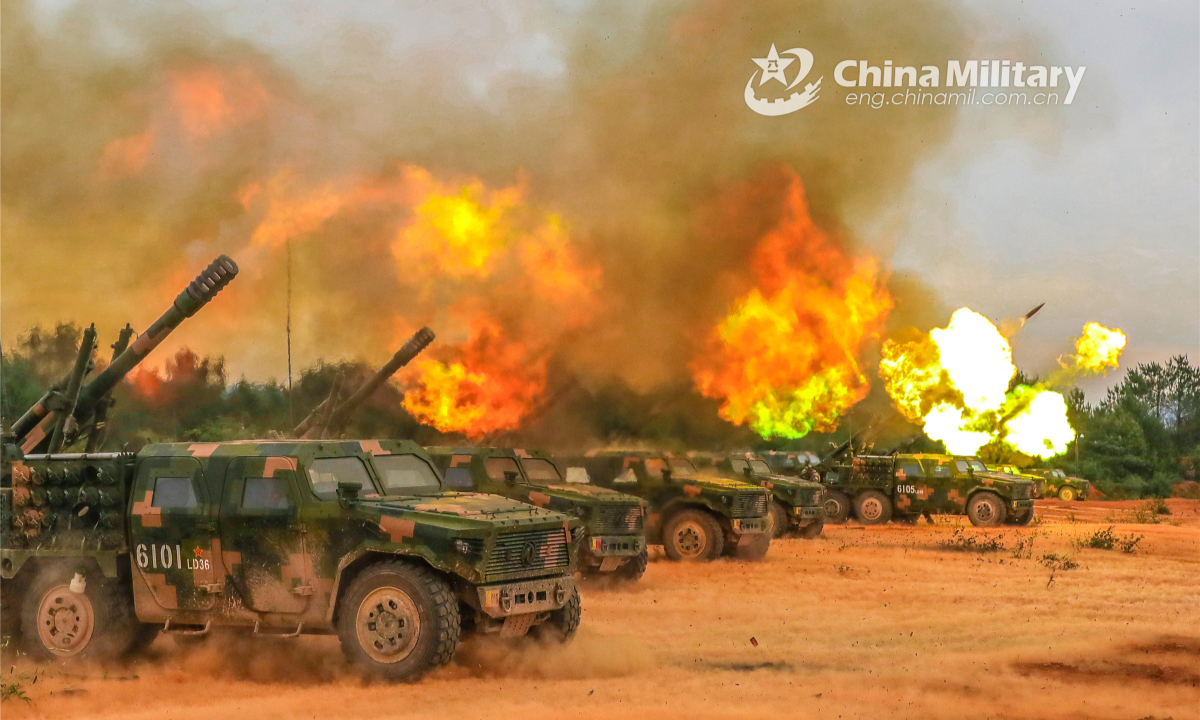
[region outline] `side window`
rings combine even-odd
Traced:
[[[916,478],[924,475],[923,471],[919,464],[915,463],[903,463],[899,469],[904,475],[907,478]]]
[[[667,465],[666,461],[660,458],[651,458],[644,461],[647,474],[651,477],[658,478],[662,478],[663,469],[667,469]]]
[[[732,467],[734,472],[739,475],[744,474],[745,470],[748,466],[747,460],[742,459],[734,459],[731,461]]]
[[[612,484],[617,485],[636,485],[638,481],[636,474],[632,467],[623,469],[620,475],[613,479]]]
[[[288,510],[292,506],[286,479],[281,477],[246,477],[241,503],[243,509],[256,510]]]
[[[364,497],[378,496],[376,490],[362,461],[356,457],[342,457],[338,458],[322,458],[313,461],[309,467],[308,474],[313,493],[319,498],[325,500],[337,500],[336,490],[340,482],[354,483],[360,486],[360,495]]]
[[[520,479],[520,470],[514,458],[494,457],[486,459],[485,464],[486,472],[489,479],[493,481],[505,481],[505,472],[515,472]]]
[[[934,478],[949,478],[952,474],[948,465],[944,463],[933,464],[931,469],[932,471],[931,476]]]
[[[152,506],[167,509],[190,509],[197,508],[199,504],[191,477],[170,477],[162,476],[155,480]]]
[[[562,479],[557,469],[550,461],[539,458],[529,458],[523,460],[522,464],[526,472],[527,477],[532,481],[541,482],[560,482]]]
[[[966,473],[968,469],[968,463],[964,460],[955,460],[955,468],[958,473]]]
[[[469,467],[460,467],[446,468],[444,475],[447,485],[454,490],[473,491],[474,487]]]

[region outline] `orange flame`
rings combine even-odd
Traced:
[[[416,374],[402,404],[415,418],[444,432],[460,432],[476,441],[491,433],[513,429],[531,412],[546,386],[546,357],[532,352],[521,344],[509,341],[497,324],[485,318],[475,320],[469,340],[455,351],[457,359],[453,361],[421,360],[417,362]]]
[[[721,400],[720,416],[736,424],[747,424],[762,437],[800,438],[814,430],[829,432],[847,409],[866,396],[870,383],[858,364],[863,344],[879,335],[892,303],[873,258],[848,258],[810,219],[801,181],[793,173],[781,222],[758,243],[751,265],[759,285],[734,303],[733,309],[710,334],[705,352],[692,363],[693,378],[702,395]]]
[[[194,141],[203,140],[260,116],[271,97],[251,69],[244,67],[228,71],[213,67],[196,67],[172,70],[170,74],[174,104],[181,126],[189,138]]]

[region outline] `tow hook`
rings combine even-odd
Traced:
[[[513,594],[510,588],[505,588],[501,590],[499,600],[501,609],[506,613],[510,612],[513,605]]]
[[[566,588],[560,583],[556,585],[555,594],[555,600],[556,604],[561,605],[565,604],[567,597]]]

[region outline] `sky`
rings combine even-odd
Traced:
[[[995,57],[1088,68],[1074,105],[1053,110],[965,108],[948,128],[949,137],[914,168],[906,190],[849,221],[861,241],[884,257],[896,275],[918,277],[935,292],[947,312],[964,304],[994,319],[1017,316],[1044,301],[1048,305],[1013,341],[1017,364],[1028,372],[1048,372],[1087,320],[1123,328],[1131,338],[1122,366],[1187,354],[1200,361],[1200,11],[1194,2],[1158,3],[1132,9],[1123,3],[1023,3],[971,0],[964,7],[978,45],[965,59]],[[421,50],[447,48],[444,72],[462,87],[470,107],[503,114],[508,100],[496,92],[517,74],[551,85],[573,73],[567,39],[595,6],[583,0],[554,3],[363,3],[288,1],[257,4],[213,0],[193,3],[227,33],[266,48],[285,65],[303,66],[315,84],[358,81],[343,74],[345,54],[355,47],[399,60]],[[39,20],[49,26],[73,3],[45,0],[37,3]],[[386,123],[387,105],[372,114],[371,98],[365,97],[356,124]],[[1080,382],[1094,401],[1120,374]],[[822,103],[841,102],[846,91],[833,85],[826,66]],[[867,45],[860,56],[880,63],[895,49]],[[761,118],[764,123],[783,121],[803,133],[803,111],[788,118]],[[753,69],[748,58],[725,49],[731,66]],[[780,48],[805,32],[781,25]],[[860,4],[843,19],[853,28],[856,13],[870,13],[870,5]],[[767,48],[749,48],[744,55],[760,56]],[[928,62],[944,67],[947,57],[932,57]]]

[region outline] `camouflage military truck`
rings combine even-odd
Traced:
[[[1041,496],[1049,498],[1056,497],[1062,501],[1087,500],[1090,494],[1091,485],[1088,480],[1066,475],[1062,469],[1040,469],[1038,470],[1030,470],[1031,473],[1038,473],[1044,482]]]
[[[5,593],[15,593],[22,635],[31,653],[45,659],[119,655],[151,640],[157,632],[199,635],[221,626],[237,626],[261,635],[337,634],[347,657],[366,671],[393,679],[410,679],[450,660],[463,631],[570,638],[579,624],[580,604],[572,577],[584,529],[563,515],[495,496],[447,491],[427,455],[411,441],[257,441],[149,445],[138,452],[22,456],[16,447],[4,460],[2,562]]]
[[[584,474],[591,483],[637,496],[647,502],[646,535],[648,544],[663,546],[668,558],[677,561],[705,561],[727,554],[750,560],[762,559],[769,547],[767,508],[769,499],[763,488],[741,481],[700,474],[686,457],[650,451],[594,451],[582,456],[558,456],[557,463],[567,469],[567,477]]]
[[[641,578],[647,566],[647,551],[642,500],[634,496],[580,482],[567,482],[551,458],[545,453],[520,449],[431,447],[427,449],[451,489],[496,494],[580,518],[585,530],[579,566],[584,575],[599,573],[634,581]]]
[[[820,463],[820,459],[813,453],[805,451],[796,451],[792,452],[771,450],[757,454],[759,458],[766,462],[774,474],[792,477],[802,477],[807,480],[816,481],[816,468]]]
[[[886,456],[853,456],[851,463],[826,464],[822,480],[826,487],[825,506],[827,517],[831,522],[843,522],[850,516],[865,524],[882,524],[893,518],[900,522],[913,523],[922,515],[945,514],[967,515],[974,526],[991,527],[1005,523],[1027,525],[1033,518],[1033,484],[1029,481],[990,471],[976,458],[963,456],[924,454],[898,454]]]
[[[1044,497],[1044,491],[1045,481],[1043,477],[1023,471],[1015,465],[988,465],[987,467],[990,472],[1001,473],[1022,479],[1028,480],[1033,483],[1033,496],[1035,499]]]
[[[771,502],[768,508],[769,532],[774,539],[794,529],[804,538],[814,538],[820,535],[824,525],[824,512],[822,504],[823,486],[819,483],[792,476],[786,476],[774,473],[762,458],[751,453],[715,454],[689,452],[688,456],[701,473],[713,472],[723,477],[742,480],[765,487],[771,494]]]

